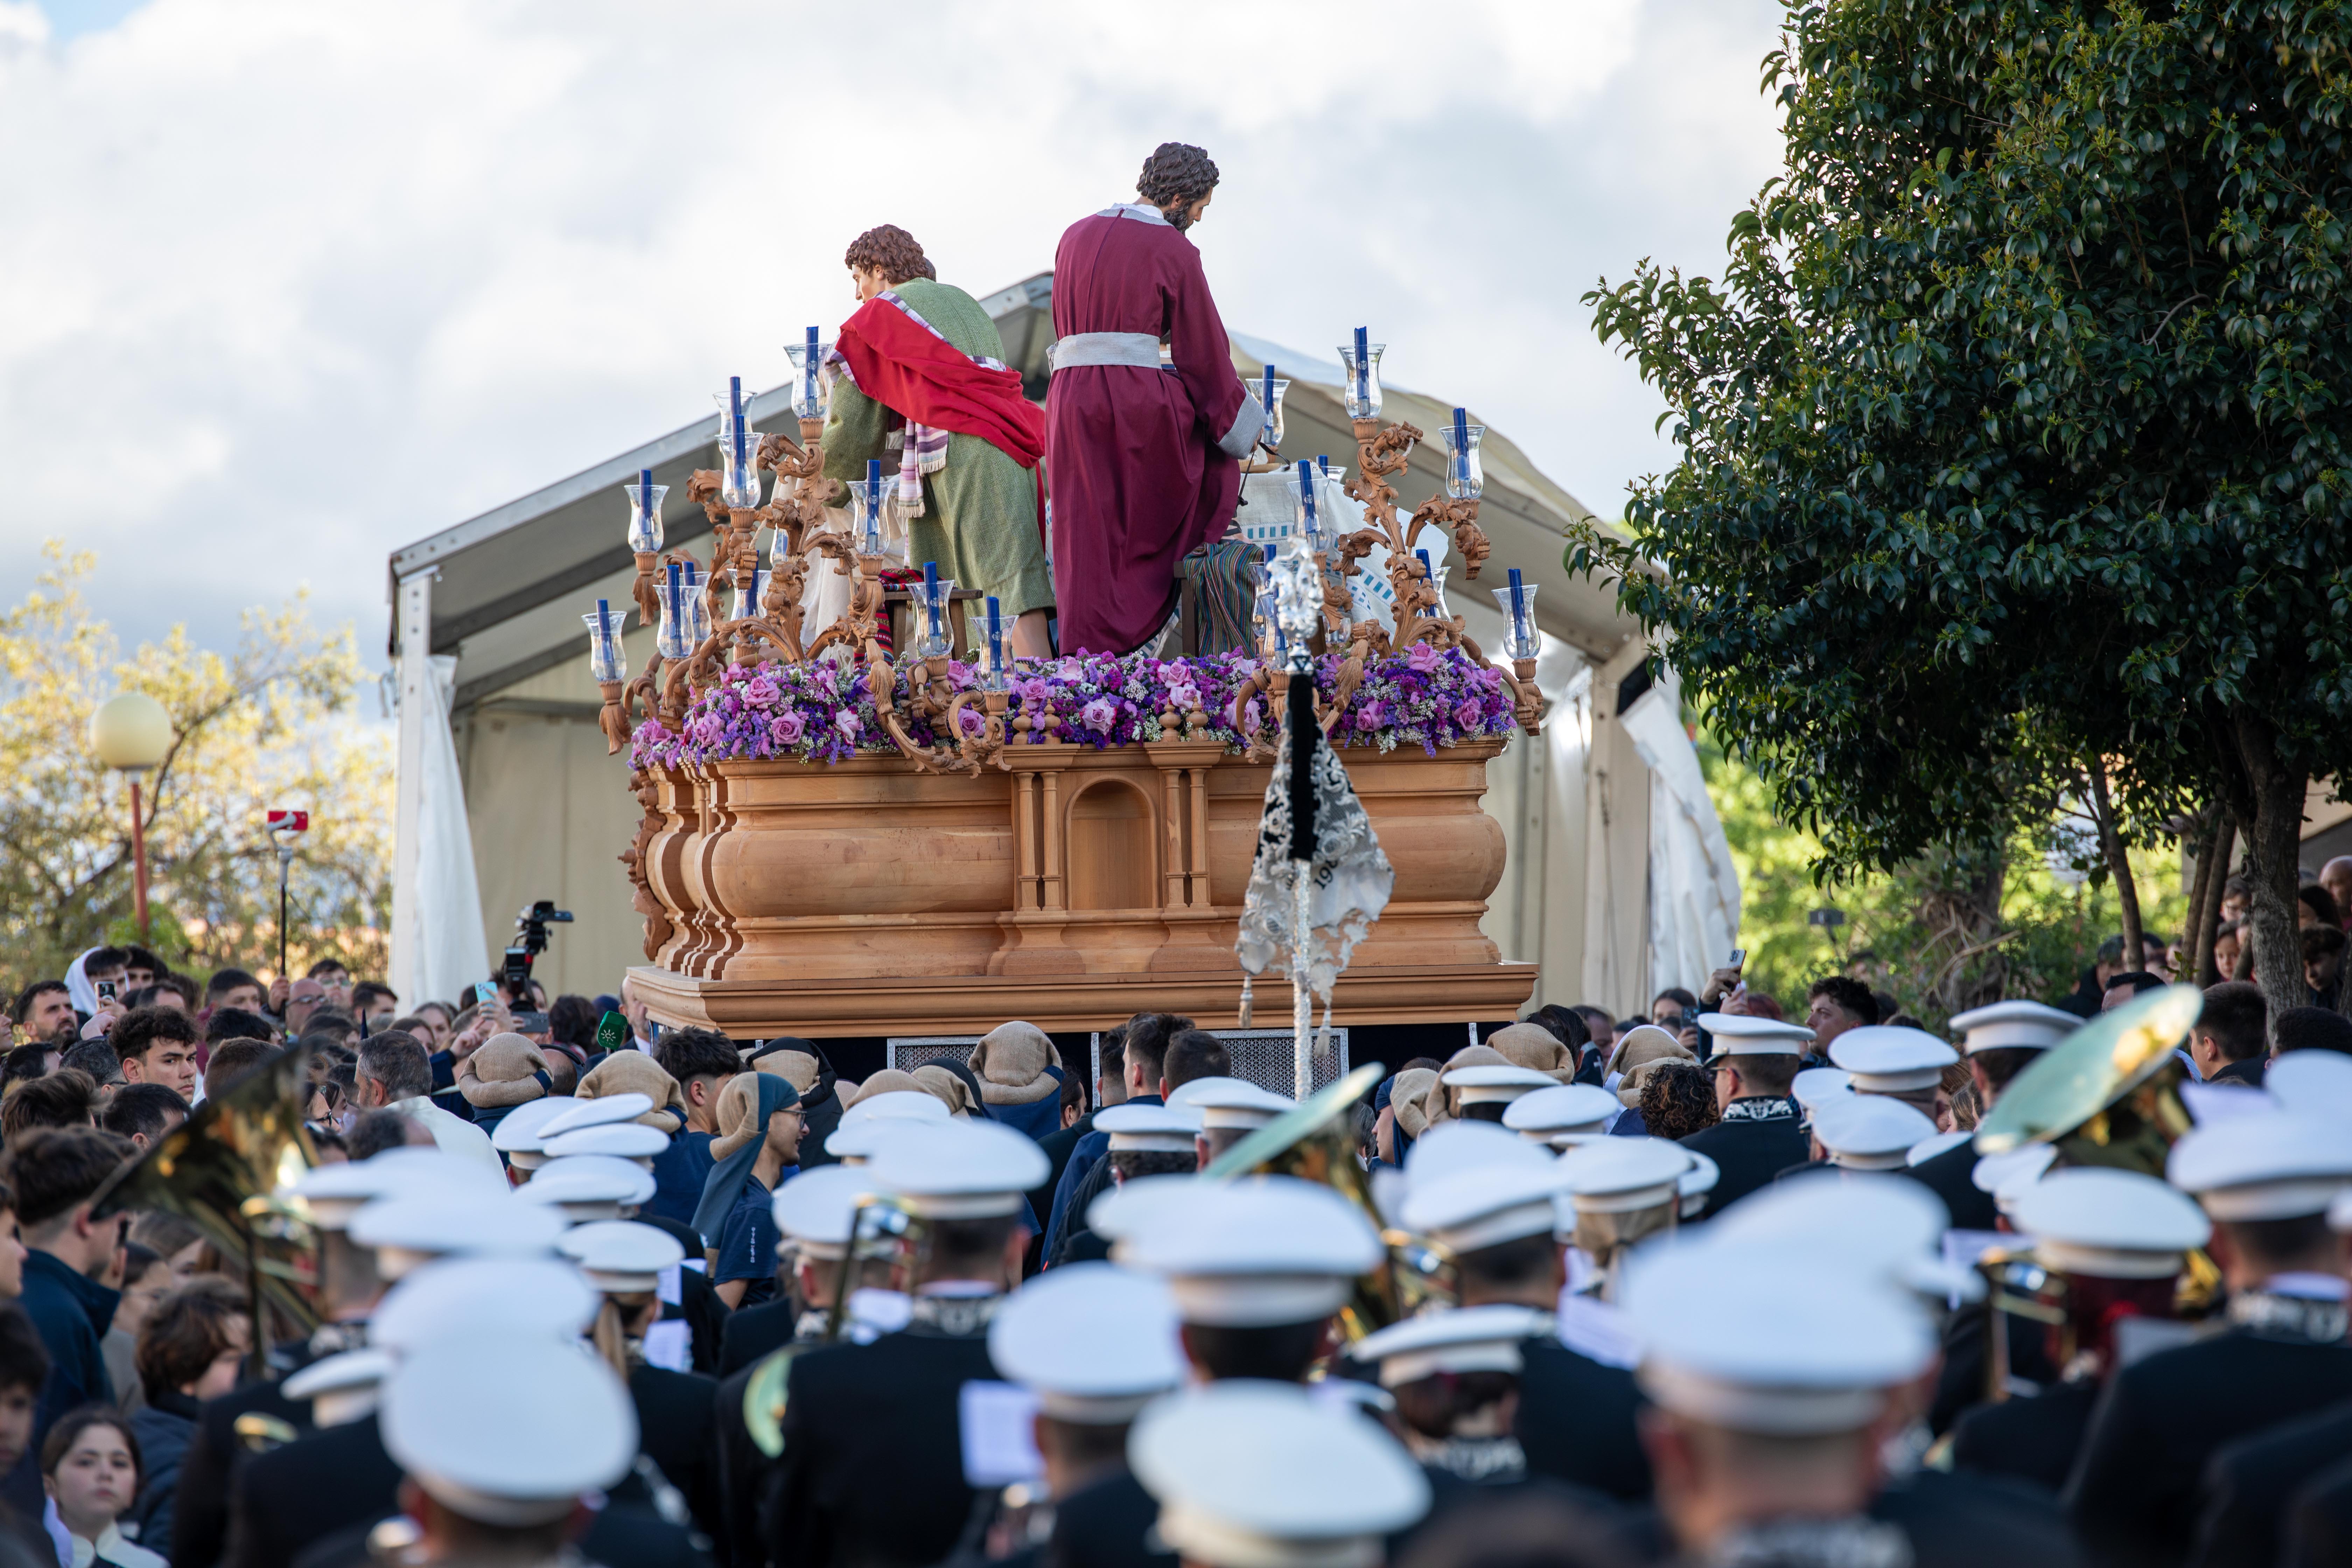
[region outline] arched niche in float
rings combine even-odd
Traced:
[[[1159,827],[1156,805],[1144,791],[1125,779],[1099,779],[1072,799],[1066,811],[1069,905],[1072,910],[1125,910],[1154,908],[1160,902],[1157,856]]]

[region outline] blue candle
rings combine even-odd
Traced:
[[[1433,579],[1433,567],[1429,551],[1425,549],[1416,549],[1413,552],[1423,566],[1425,576]]]
[[[652,492],[652,470],[648,468],[641,469],[639,479],[639,508],[641,516],[649,521],[653,504]]]
[[[667,563],[667,598],[670,625],[674,634],[683,636],[681,600],[681,564],[675,560]]]
[[[1360,409],[1369,407],[1369,358],[1368,328],[1360,326],[1353,331],[1353,342],[1355,363],[1356,400]]]
[[[1514,642],[1523,647],[1528,640],[1523,590],[1522,571],[1515,567],[1508,570],[1508,586],[1512,612]]]
[[[1457,407],[1453,410],[1454,439],[1452,459],[1454,479],[1463,486],[1467,487],[1469,477],[1467,424],[1465,408]]]
[[[925,601],[930,630],[935,637],[941,629],[941,607],[939,593],[939,577],[936,561],[927,561],[924,565]]]
[[[1328,455],[1318,455],[1316,460],[1318,469],[1327,479],[1330,471],[1330,460]]]
[[[1002,673],[1003,668],[1000,602],[996,595],[988,595],[985,600],[986,623],[990,655],[990,668],[992,673]]]
[[[735,468],[740,472],[744,465],[745,454],[743,406],[741,393],[741,377],[730,376],[730,397],[732,449]]]
[[[1303,514],[1305,532],[1311,537],[1318,532],[1314,489],[1315,471],[1313,465],[1307,459],[1299,459],[1297,465]]]
[[[608,600],[601,598],[597,601],[597,610],[600,637],[608,647],[613,636],[611,624]]]
[[[1276,366],[1270,362],[1264,366],[1261,400],[1265,433],[1270,441],[1275,416],[1275,400],[1274,384],[1276,377]]]
[[[866,554],[879,554],[879,514],[881,507],[881,478],[882,465],[879,459],[868,459],[866,466]]]
[[[819,327],[813,325],[805,328],[805,346],[803,359],[803,374],[813,386],[819,369]]]

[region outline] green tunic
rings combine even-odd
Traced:
[[[924,514],[908,522],[910,563],[937,563],[941,576],[999,599],[1003,619],[1055,606],[1053,576],[1045,557],[1037,517],[1037,475],[980,437],[950,433],[945,466],[923,478]],[[890,410],[842,379],[835,383],[823,439],[824,474],[844,480],[864,479],[869,459],[881,459],[887,476],[895,476],[901,454],[887,447]],[[1004,349],[994,323],[973,298],[959,289],[919,278],[895,286],[894,291],[916,312],[965,353],[1002,360]]]

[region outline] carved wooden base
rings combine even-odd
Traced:
[[[1065,744],[1013,745],[979,774],[921,773],[901,758],[866,757],[834,766],[753,762],[661,775],[641,870],[670,928],[651,965],[632,972],[656,1018],[719,1026],[734,1036],[980,1033],[1011,1017],[1069,1031],[1108,1026],[1146,1007],[1231,1020],[1243,978],[1233,952],[1269,771],[1208,742],[1171,742],[1099,751]],[[1435,1023],[1510,1016],[1533,994],[1535,966],[1506,963],[1477,926],[1504,868],[1504,835],[1478,805],[1497,740],[1425,752],[1343,750],[1342,756],[1397,875],[1392,899],[1339,983],[1335,1023]],[[1271,975],[1261,981],[1260,1011],[1286,984]]]

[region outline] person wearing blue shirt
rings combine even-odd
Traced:
[[[1163,1072],[1169,1043],[1177,1033],[1195,1028],[1192,1018],[1168,1014],[1137,1014],[1127,1025],[1124,1079],[1128,1091],[1126,1104],[1161,1105],[1167,1087]],[[1068,1213],[1073,1202],[1108,1150],[1108,1133],[1092,1131],[1076,1143],[1057,1184],[1046,1224],[1046,1237],[1043,1256],[1049,1261],[1056,1258],[1066,1234],[1077,1227]]]
[[[797,1089],[779,1074],[752,1072],[739,1074],[721,1092],[717,1108],[721,1131],[709,1146],[715,1161],[693,1218],[693,1228],[716,1253],[712,1278],[718,1295],[730,1310],[770,1300],[775,1294],[776,1232],[770,1205],[772,1192],[798,1172],[797,1154],[803,1124]]]
[[[685,1225],[692,1223],[716,1158],[710,1148],[719,1132],[716,1107],[722,1089],[742,1070],[737,1047],[726,1036],[707,1028],[666,1030],[652,1054],[656,1061],[677,1084],[686,1107],[686,1121],[667,1149],[653,1158],[656,1194],[644,1207],[647,1213]]]
[[[24,1457],[0,1485],[0,1491],[23,1517],[39,1518],[44,1497],[37,1456],[50,1426],[65,1414],[88,1403],[114,1403],[116,1396],[100,1347],[121,1295],[98,1282],[121,1242],[128,1217],[92,1220],[89,1201],[121,1163],[128,1145],[116,1135],[86,1127],[29,1128],[11,1138],[5,1163],[25,1245],[20,1304],[49,1352],[48,1374],[40,1394],[32,1439]]]

